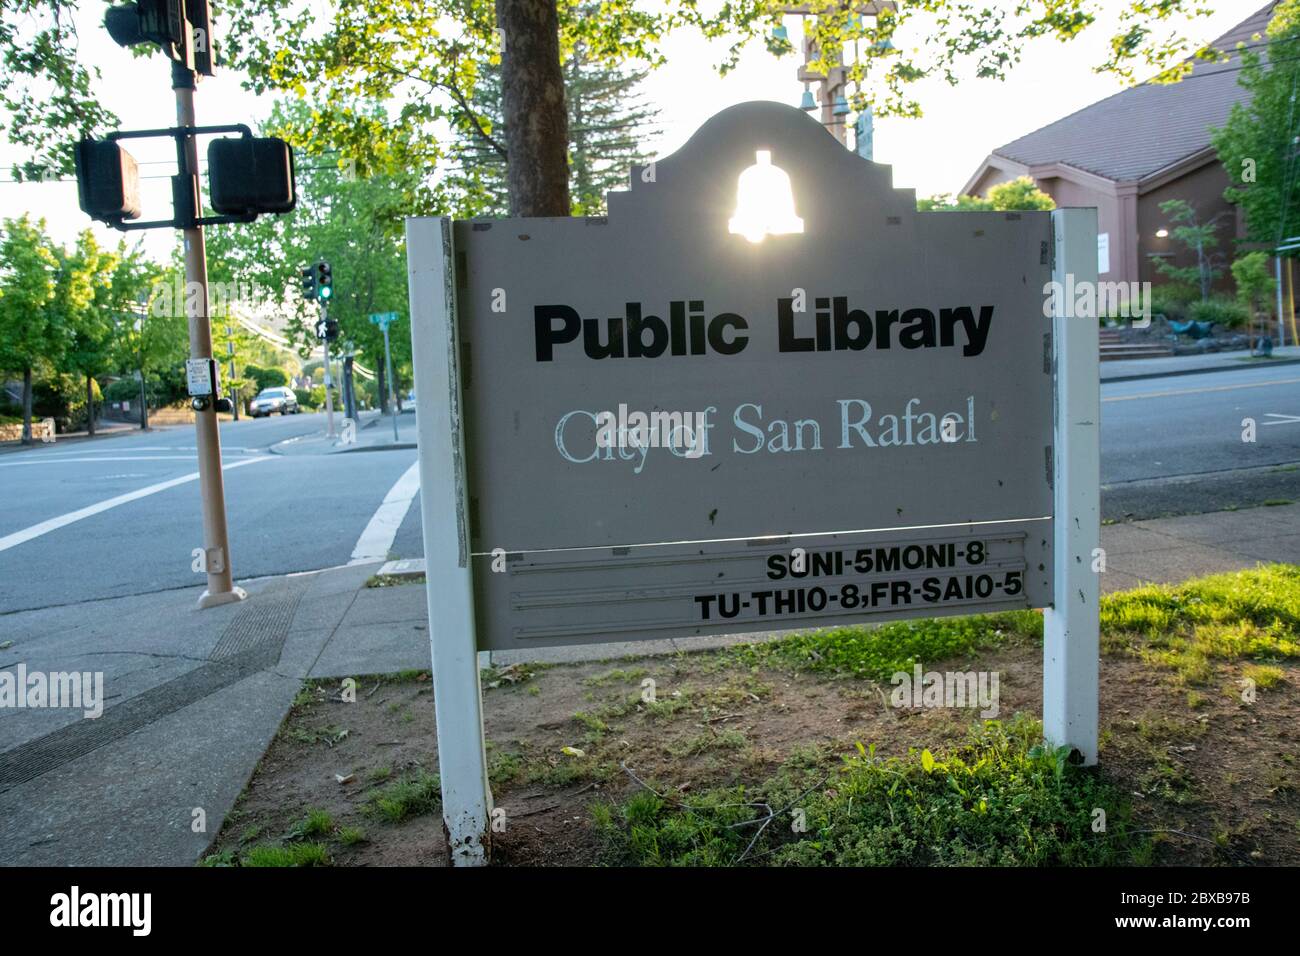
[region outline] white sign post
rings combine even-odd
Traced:
[[[417,417],[422,517],[437,740],[445,830],[450,855],[454,865],[481,865],[486,862],[491,801],[484,744],[469,539],[469,505],[466,482],[453,261],[451,220],[410,219],[407,232],[414,372],[425,407]]]
[[[1097,762],[1098,741],[1100,561],[1100,463],[1099,320],[1095,314],[1075,315],[1075,303],[1057,294],[1053,319],[1054,365],[1054,461],[1055,604],[1044,611],[1044,736],[1052,745],[1069,745],[1090,765]],[[1052,213],[1054,240],[1053,280],[1057,289],[1096,287],[1097,214],[1095,209],[1061,209]]]

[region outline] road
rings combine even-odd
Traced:
[[[164,486],[197,472],[193,430],[186,426],[87,441],[56,443],[0,456],[0,613],[201,584],[205,577],[193,570],[193,550],[203,545],[197,480]],[[319,569],[348,563],[385,496],[416,461],[414,449],[327,455],[276,454],[270,449],[279,442],[322,433],[324,416],[304,415],[225,423],[221,428],[232,564],[237,579]],[[78,513],[143,490],[150,493],[80,518]],[[418,506],[404,516],[414,527],[404,539],[419,541]],[[413,414],[404,415],[403,431],[413,431]],[[75,519],[41,534],[43,524]]]
[[[1114,520],[1246,507],[1270,501],[1300,499],[1300,471],[1291,467],[1300,462],[1300,365],[1273,368],[1249,367],[1238,370],[1106,384],[1102,387],[1102,481],[1103,517]],[[1247,419],[1254,423],[1253,441],[1242,440],[1249,436]]]
[[[202,544],[197,481],[192,429],[177,427],[146,433],[43,446],[0,456],[0,613],[201,584],[204,577],[192,570],[193,550]],[[1143,380],[1103,385],[1102,443],[1103,517],[1115,519],[1256,505],[1300,496],[1300,442],[1300,365]],[[408,472],[417,457],[413,449],[341,454],[294,454],[296,443],[272,447],[295,438],[307,443],[324,428],[321,415],[306,415],[223,424],[222,433],[233,567],[238,579],[346,565],[356,552],[414,557],[422,554],[418,500]],[[402,440],[413,440],[414,414],[402,418]],[[1242,420],[1255,420],[1255,442],[1244,442]],[[397,504],[380,507],[391,491],[404,489]]]

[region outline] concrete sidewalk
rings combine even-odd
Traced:
[[[1190,355],[1108,361],[1100,363],[1100,379],[1104,383],[1196,374],[1208,372],[1238,370],[1260,366],[1275,367],[1300,364],[1300,346],[1275,347],[1271,358],[1252,358],[1249,350],[1237,350]]]
[[[355,428],[347,440],[344,435],[343,418],[336,413],[336,437],[328,438],[324,433],[324,425],[320,433],[291,438],[270,446],[269,451],[281,455],[318,455],[406,449],[416,449],[416,420],[413,408],[408,406],[407,412],[397,416],[397,437],[394,438],[391,415],[383,415],[377,409],[359,412]]]
[[[115,437],[143,433],[136,423],[101,420],[96,423],[96,433],[93,437],[86,431],[57,434],[53,442],[43,442],[38,439],[28,446],[19,441],[0,441],[0,454],[20,451],[43,446],[69,444],[77,444]],[[162,425],[148,429],[149,432],[166,429],[173,426]]]
[[[161,592],[0,616],[0,670],[104,672],[104,715],[86,720],[79,709],[0,709],[0,865],[190,865],[201,856],[273,738],[305,677],[343,678],[429,666],[425,589],[417,585],[365,588],[378,563],[240,583],[250,592],[247,602],[201,611],[193,609],[200,588]],[[1101,541],[1108,555],[1104,590],[1128,589],[1141,581],[1167,582],[1274,561],[1300,563],[1300,504],[1104,526]],[[752,634],[717,638],[594,645],[492,655],[494,665],[527,660],[565,661],[688,651],[768,637]]]
[[[198,612],[195,608],[199,587],[0,616],[0,635],[12,645],[0,652],[0,669],[14,671],[21,663],[27,672],[78,671],[103,672],[104,712],[98,719],[84,719],[82,709],[0,709],[0,865],[191,865],[201,856],[276,732],[304,678],[394,671],[429,665],[421,588],[408,588],[397,602],[389,592],[362,586],[378,564],[241,583],[250,594],[247,601]],[[195,832],[199,815],[206,826]]]

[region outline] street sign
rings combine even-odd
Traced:
[[[475,859],[483,815],[481,741],[462,728],[482,727],[474,651],[748,632],[1031,607],[1046,608],[1044,733],[1096,761],[1097,510],[1097,320],[1067,321],[1063,297],[1044,298],[1053,282],[1096,280],[1095,211],[917,212],[914,191],[893,189],[890,170],[851,153],[802,111],[772,103],[747,103],[718,113],[678,153],[631,173],[631,189],[609,194],[609,217],[407,222],[415,378],[420,396],[446,397],[446,408],[419,417],[422,505],[444,805],[454,856]]]
[[[376,313],[369,316],[370,322],[378,326],[382,329],[386,329],[391,324],[397,321],[398,315],[396,312],[387,312],[385,313]]]

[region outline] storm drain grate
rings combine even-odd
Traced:
[[[0,792],[7,791],[120,739],[219,690],[276,665],[302,592],[299,588],[278,598],[242,608],[218,641],[210,662],[109,708],[97,719],[80,719],[70,725],[0,753]]]

